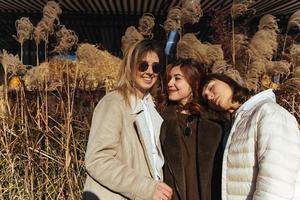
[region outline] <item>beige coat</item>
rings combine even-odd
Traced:
[[[118,92],[115,91],[108,94],[100,101],[95,109],[92,122],[86,154],[85,161],[87,173],[87,179],[85,185],[83,199],[90,199],[112,200],[131,199],[151,199],[153,193],[157,182],[153,178],[154,171],[152,165],[152,159],[149,159],[151,144],[147,136],[148,132],[142,109],[142,107],[135,97],[130,96],[131,107],[125,105],[123,98]],[[151,105],[150,112],[153,119],[153,123],[157,147],[159,155],[163,158],[159,139],[160,127],[163,120],[155,109],[151,95],[147,102]],[[160,173],[162,178],[162,169]]]

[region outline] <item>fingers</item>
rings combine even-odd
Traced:
[[[171,187],[169,187],[166,183],[162,182],[160,182],[159,185],[159,187],[161,187],[164,194],[171,197],[173,192]]]
[[[171,200],[173,191],[172,192],[172,188],[171,188],[166,184],[162,182],[159,182],[156,186],[153,196],[152,200]]]

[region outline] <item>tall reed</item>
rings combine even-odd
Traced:
[[[104,88],[91,92],[76,90],[76,84],[77,80],[70,78],[68,73],[69,69],[68,63],[63,67],[67,69],[62,72],[62,85],[55,90],[49,91],[49,80],[51,77],[45,77],[44,86],[35,91],[27,91],[25,87],[21,85],[18,90],[6,90],[7,100],[11,113],[7,113],[1,120],[0,131],[0,199],[68,199],[73,200],[81,199],[81,194],[85,178],[84,157],[91,119],[94,107],[99,100],[105,93]]]

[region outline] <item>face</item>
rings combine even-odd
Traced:
[[[136,65],[135,76],[135,85],[137,92],[137,96],[142,99],[146,93],[146,92],[150,90],[157,80],[158,74],[153,72],[153,63],[154,65],[158,63],[159,63],[159,59],[158,55],[154,52],[148,52],[142,60],[142,62],[147,62],[149,67],[148,68],[147,70],[143,72],[139,71],[139,67],[137,66]]]
[[[184,105],[190,101],[192,97],[192,89],[188,82],[187,81],[179,66],[175,66],[170,70],[169,75],[170,79],[168,83],[168,96],[169,100],[178,102],[179,103],[183,105]]]
[[[208,101],[208,105],[212,108],[216,110],[223,111],[227,111],[232,112],[235,107],[235,103],[232,102],[233,91],[232,90],[228,84],[222,81],[216,79],[208,82],[208,83],[204,88],[202,94],[203,97]]]

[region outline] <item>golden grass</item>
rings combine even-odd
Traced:
[[[20,199],[24,200],[31,199],[81,199],[81,195],[85,178],[84,157],[92,113],[95,106],[98,101],[104,94],[106,90],[98,90],[92,93],[75,89],[74,81],[67,76],[61,80],[62,84],[53,91],[48,91],[47,76],[41,91],[28,91],[24,85],[18,90],[9,90],[6,95],[2,87],[0,98],[3,97],[7,95],[9,104],[6,105],[4,110],[10,110],[11,115],[7,112],[2,112],[0,130],[0,199]],[[5,98],[1,98],[0,101],[5,101]]]
[[[182,18],[182,12],[180,7],[177,6],[172,8],[168,11],[167,17],[164,23],[163,27],[166,33],[168,34],[170,31],[175,30],[179,31],[179,33],[181,33],[182,25],[181,16]]]
[[[124,55],[126,53],[131,46],[144,39],[143,35],[133,26],[129,26],[126,30],[124,36],[122,36],[121,43],[122,44],[121,49]]]
[[[198,40],[196,36],[195,35],[191,33],[187,33],[180,39],[177,45],[177,58],[192,58],[203,64],[208,66],[209,67],[213,65],[216,61],[224,60],[223,49],[222,51],[221,45],[216,45],[207,43],[205,44]]]

